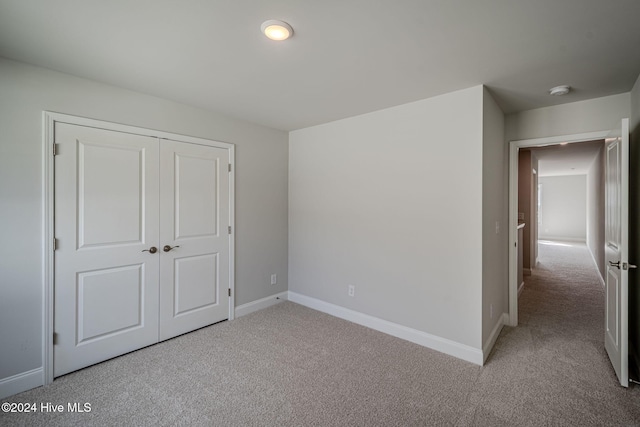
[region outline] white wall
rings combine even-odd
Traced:
[[[482,182],[482,129],[483,87],[472,88],[331,123],[290,132],[289,207],[289,287],[290,291],[386,320],[475,348],[481,349],[483,191]],[[347,295],[347,285],[355,285],[355,298]]]
[[[587,173],[587,187],[586,198],[587,205],[586,220],[587,224],[586,239],[587,245],[593,257],[602,278],[604,278],[604,246],[605,242],[604,237],[604,198],[603,149],[604,145],[602,146]]]
[[[7,383],[6,378],[42,367],[42,325],[43,279],[42,258],[43,186],[42,111],[47,110],[222,141],[236,143],[236,306],[287,290],[287,214],[288,134],[284,132],[225,117],[215,113],[27,65],[0,59],[0,219],[0,235],[4,238],[0,250],[0,394]],[[269,285],[270,273],[278,273],[279,285]]]
[[[571,175],[569,176],[542,176],[538,178],[541,185],[541,205],[539,213],[540,222],[539,227],[539,239],[577,241],[586,242],[586,212],[587,208],[586,199],[586,175]]]
[[[485,348],[497,323],[501,321],[502,314],[508,312],[508,223],[507,186],[508,178],[503,167],[508,161],[508,148],[504,141],[504,115],[489,92],[485,88],[483,94],[483,174],[482,189],[483,195],[482,208],[483,212],[482,227],[482,257],[483,261],[482,270],[482,343]],[[496,234],[496,221],[500,229]]]

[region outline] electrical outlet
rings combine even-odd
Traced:
[[[276,285],[277,283],[277,274],[271,274],[271,285]]]
[[[493,319],[494,313],[494,311],[493,304],[490,304],[490,318]]]
[[[495,233],[498,234],[500,233],[500,221],[496,221],[495,224]]]
[[[350,297],[354,297],[355,295],[355,286],[353,285],[349,285],[348,288],[348,294]]]

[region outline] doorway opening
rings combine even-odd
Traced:
[[[539,241],[554,241],[580,243],[587,246],[589,258],[593,258],[601,277],[604,277],[604,139],[573,144],[560,144],[541,147],[522,148],[519,152],[518,217],[519,226],[523,226],[523,277],[530,276],[538,261],[539,249]]]
[[[518,326],[517,258],[519,246],[516,239],[518,214],[518,154],[521,149],[527,148],[601,140],[605,141],[604,177],[605,197],[604,221],[605,235],[603,248],[606,273],[604,280],[604,347],[621,385],[626,388],[629,382],[628,369],[628,336],[629,302],[628,293],[629,269],[636,266],[629,264],[629,212],[628,208],[629,190],[629,119],[625,118],[620,121],[620,127],[607,131],[510,142],[509,209],[509,235],[510,239],[509,264],[509,321],[512,326]]]
[[[522,278],[535,265],[537,257],[539,218],[538,204],[539,174],[539,164],[531,161],[532,156],[529,157],[529,172],[531,193],[523,196],[528,200],[529,209],[522,213],[518,203],[520,196],[518,185],[521,172],[520,151],[543,150],[551,151],[555,145],[565,148],[579,147],[572,150],[565,150],[569,152],[574,150],[579,151],[581,143],[590,143],[597,144],[593,141],[603,141],[610,132],[607,131],[515,141],[510,142],[509,204],[509,240],[510,244],[509,257],[509,326],[518,326],[518,291],[521,290]],[[523,242],[518,243],[518,230],[518,224],[529,222],[532,233],[529,233],[530,238]],[[518,250],[522,250],[521,258],[522,264],[519,270],[518,265]]]

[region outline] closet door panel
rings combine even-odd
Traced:
[[[154,343],[158,341],[159,253],[152,254],[148,249],[158,245],[159,225],[157,208],[159,200],[158,173],[159,150],[156,138],[63,123],[55,123],[55,141],[58,147],[55,159],[55,236],[58,244],[54,254],[54,328],[57,338],[54,348],[54,376],[58,376]]]
[[[162,139],[160,149],[161,176],[160,217],[161,264],[160,269],[160,339],[163,340],[229,318],[229,298],[228,294],[229,280],[229,155],[226,149]]]

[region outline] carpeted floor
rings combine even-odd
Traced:
[[[208,426],[397,426],[427,425],[484,426],[560,425],[640,425],[640,387],[620,388],[603,347],[603,291],[585,246],[540,245],[540,266],[528,280],[520,299],[520,327],[504,328],[485,367],[480,367],[289,302],[228,322],[218,324],[59,378],[53,384],[13,396],[5,401],[63,404],[65,413],[0,414],[0,425],[59,426],[167,426],[171,425]],[[68,403],[91,403],[91,412],[72,414],[65,412]]]

